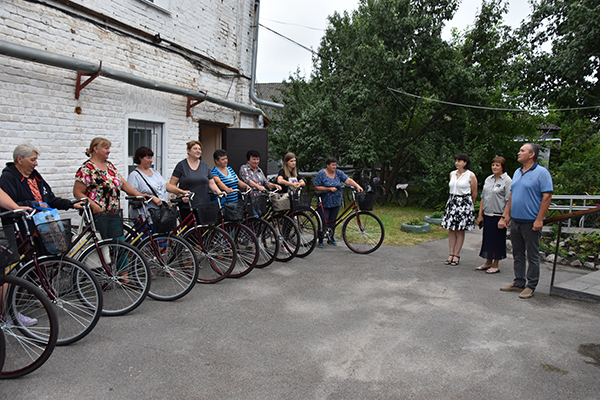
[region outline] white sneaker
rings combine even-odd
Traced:
[[[28,317],[18,312],[17,316],[19,320],[22,325],[27,327],[35,325],[38,323],[38,319]],[[8,325],[13,325],[13,322],[10,316],[6,316],[5,320]]]

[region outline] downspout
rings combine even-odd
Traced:
[[[259,16],[260,10],[260,0],[255,0],[255,7],[254,30],[253,48],[252,59],[251,77],[250,90],[250,96],[251,100],[257,104],[266,106],[276,108],[282,109],[285,105],[261,99],[256,96],[255,88],[256,76],[257,54],[258,46]]]
[[[80,60],[73,58],[60,55],[49,52],[15,44],[0,40],[0,54],[12,57],[79,72],[86,74],[95,74],[99,72],[99,75],[136,86],[153,90],[185,96],[199,100],[203,100],[252,115],[263,115],[262,110],[252,106],[208,95],[206,92],[193,90],[173,85],[155,81],[139,77],[90,62]]]

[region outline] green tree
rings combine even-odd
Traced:
[[[445,22],[451,19],[458,6],[458,0],[362,0],[357,10],[351,13],[335,14],[329,18],[330,25],[322,40],[310,80],[294,75],[288,82],[282,100],[286,106],[277,116],[271,134],[271,152],[281,155],[287,151],[294,151],[302,168],[312,168],[328,155],[335,155],[342,164],[351,164],[357,168],[377,169],[388,190],[398,179],[419,181],[423,188],[422,204],[436,204],[447,195],[447,176],[454,166],[453,157],[457,152],[466,152],[473,156],[473,165],[488,165],[493,155],[506,153],[516,154],[514,136],[533,136],[537,119],[522,113],[514,113],[481,108],[457,107],[455,103],[492,107],[515,108],[523,99],[518,90],[509,91],[506,79],[511,73],[509,63],[518,47],[510,35],[510,29],[501,23],[506,8],[501,1],[484,1],[473,28],[463,35],[456,33],[451,43],[442,39],[441,31]],[[489,175],[487,166],[480,174]]]

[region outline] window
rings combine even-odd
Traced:
[[[154,160],[153,168],[157,170],[160,174],[164,176],[162,169],[163,165],[163,124],[155,122],[136,120],[129,120],[128,137],[128,172],[131,173],[137,167],[133,162],[133,157],[135,152],[139,147],[144,146],[151,148],[154,153],[153,162]]]
[[[149,4],[157,8],[170,14],[171,12],[171,0],[139,0],[145,3]]]

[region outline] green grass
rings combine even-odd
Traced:
[[[385,230],[385,236],[384,245],[395,246],[411,246],[426,242],[448,238],[448,231],[437,225],[431,225],[431,230],[427,233],[409,233],[401,231],[401,223],[417,219],[423,220],[426,215],[430,215],[435,211],[432,209],[425,209],[414,206],[406,207],[391,204],[387,204],[381,207],[375,206],[373,212],[376,215],[382,220]]]

